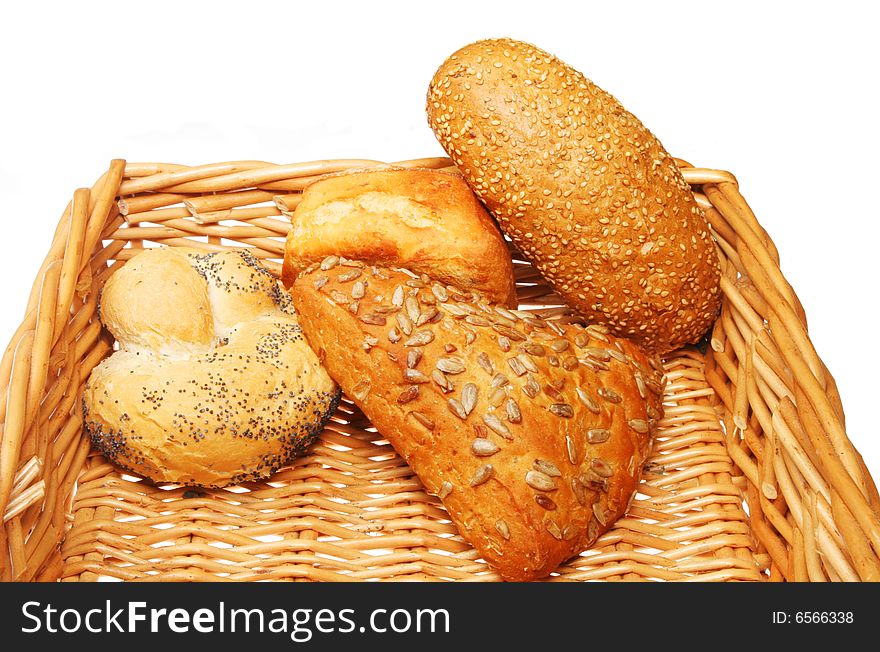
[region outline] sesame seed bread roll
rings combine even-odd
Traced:
[[[100,315],[103,323],[119,342],[120,349],[95,367],[85,385],[82,400],[85,430],[96,448],[117,465],[158,481],[212,487],[265,478],[312,444],[340,400],[340,392],[305,341],[289,297],[279,283],[252,255],[242,252],[207,253],[187,248],[148,249],[134,257],[108,279],[101,296]]]
[[[426,114],[436,137],[506,233],[567,303],[592,323],[607,325],[615,335],[631,338],[650,351],[664,353],[698,340],[713,323],[720,307],[719,262],[709,227],[678,167],[651,132],[616,99],[559,59],[529,44],[507,38],[479,41],[457,51],[441,65],[429,85]]]
[[[497,226],[468,186],[458,175],[435,170],[388,167],[329,175],[309,185],[295,210],[286,244],[282,278],[288,288],[298,273],[311,264],[339,256],[379,265],[403,266],[418,272],[428,274],[442,282],[480,291],[493,300],[508,305],[515,305],[515,284],[509,251]]]
[[[659,364],[630,342],[607,335],[604,328],[562,325],[489,303],[478,294],[455,289],[405,271],[373,267],[353,282],[344,268],[314,269],[299,276],[291,291],[306,336],[332,376],[413,469],[429,492],[439,496],[459,531],[503,578],[515,582],[543,577],[594,542],[626,510],[638,484],[656,422],[662,415],[663,378]]]

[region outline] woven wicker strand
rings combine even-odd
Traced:
[[[90,370],[111,351],[114,344],[97,319],[97,297],[104,282],[126,260],[148,245],[192,246],[208,251],[244,246],[278,275],[291,216],[307,183],[324,173],[381,165],[376,160],[352,159],[275,165],[259,161],[236,161],[200,166],[115,161],[91,189],[78,189],[64,212],[30,294],[24,318],[0,361],[0,381],[7,400],[0,403],[0,578],[7,581],[182,580],[497,580],[496,576],[456,532],[439,501],[428,493],[393,449],[346,398],[309,454],[265,481],[215,491],[154,484],[116,469],[91,449],[82,431],[79,395]],[[803,308],[779,269],[779,252],[738,191],[737,179],[728,172],[697,168],[678,161],[712,227],[722,262],[724,303],[705,352],[689,347],[667,357],[666,412],[638,493],[629,510],[593,548],[563,565],[549,580],[797,581],[880,580],[880,496],[861,458],[847,438],[837,387],[809,340]],[[551,318],[568,319],[568,312],[536,271],[512,248],[521,305]],[[407,167],[452,168],[448,158],[427,158],[395,163]]]

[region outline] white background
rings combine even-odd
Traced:
[[[92,184],[113,158],[193,164],[255,158],[284,164],[322,158],[358,157],[393,160],[443,154],[424,118],[424,98],[429,78],[447,55],[474,39],[505,35],[532,42],[558,55],[614,94],[658,136],[670,152],[697,165],[730,170],[781,253],[783,270],[806,306],[813,342],[840,384],[851,439],[862,452],[875,478],[880,478],[880,442],[877,435],[877,267],[880,220],[877,199],[880,104],[877,99],[878,23],[869,2],[798,3],[622,2],[360,2],[152,2],[5,3],[0,18],[0,295],[0,336],[4,346],[22,317],[32,281],[46,252],[57,220],[75,188]]]

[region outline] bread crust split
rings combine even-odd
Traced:
[[[111,462],[157,481],[212,487],[265,478],[305,450],[315,440],[340,400],[339,390],[304,339],[288,294],[254,257],[240,251],[213,253],[178,247],[144,250],[108,279],[101,296],[100,317],[121,348],[95,367],[84,387],[82,399],[85,432]]]
[[[454,53],[440,66],[429,85],[426,108],[432,130],[471,187],[497,220],[501,229],[546,278],[565,302],[592,323],[607,325],[614,334],[634,340],[649,351],[662,354],[698,340],[711,327],[721,307],[720,274],[717,250],[704,216],[673,158],[647,128],[615,99],[575,69],[535,46],[511,39],[492,39],[475,42]]]
[[[282,279],[288,288],[302,270],[329,257],[344,257],[378,265],[400,265],[456,286],[480,291],[494,301],[510,306],[515,304],[515,283],[509,249],[492,218],[459,175],[430,169],[388,167],[329,174],[308,186],[295,210],[286,243]]]
[[[439,496],[459,531],[504,579],[518,581],[545,577],[563,561],[588,547],[626,510],[639,481],[657,420],[662,416],[663,373],[659,363],[630,342],[608,335],[605,328],[546,321],[526,312],[509,310],[474,294],[405,270],[365,266],[355,282],[344,267],[310,268],[300,275],[290,290],[306,337],[332,376],[418,475],[428,492]]]

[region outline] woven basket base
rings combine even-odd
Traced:
[[[497,576],[456,532],[439,500],[429,494],[402,459],[350,402],[345,399],[312,451],[266,481],[213,491],[155,484],[122,473],[97,454],[90,456],[78,485],[73,508],[73,523],[62,548],[62,580],[277,580],[498,580]],[[742,485],[726,451],[720,421],[710,401],[713,392],[704,379],[702,356],[684,350],[667,361],[666,411],[639,492],[626,515],[594,547],[562,565],[550,580],[761,580],[770,559],[756,551],[743,508]]]

